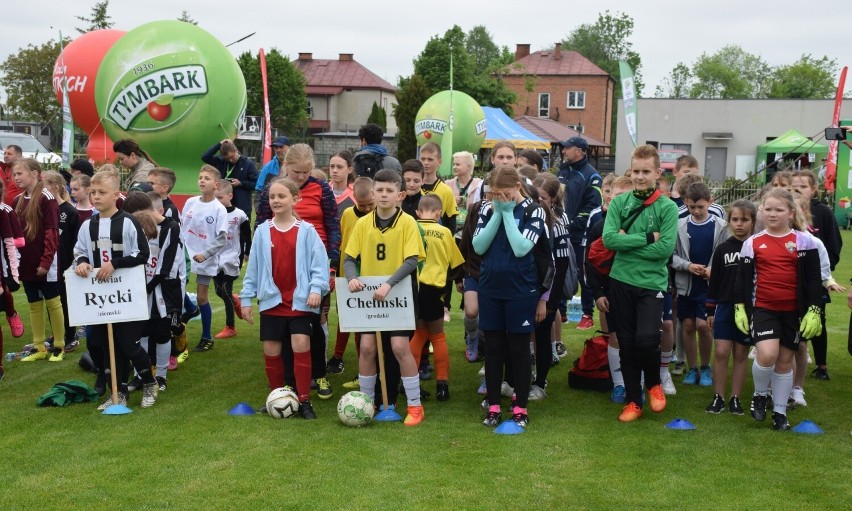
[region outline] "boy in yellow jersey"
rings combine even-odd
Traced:
[[[433,194],[441,198],[443,213],[439,222],[453,233],[457,231],[458,210],[455,195],[452,190],[437,174],[442,161],[440,145],[433,142],[428,142],[420,148],[420,161],[423,165],[422,193],[426,195]],[[443,291],[444,315],[444,321],[450,321],[450,313],[452,289],[452,285],[450,281]]]
[[[373,196],[373,180],[367,177],[358,177],[353,183],[353,195],[354,205],[345,209],[340,216],[340,223],[341,239],[340,249],[343,254],[356,222],[362,217],[370,213],[375,207]],[[328,373],[339,374],[343,372],[344,368],[343,358],[349,338],[349,332],[341,332],[338,325],[336,340],[333,356],[328,360],[326,369]],[[343,385],[347,388],[358,388],[357,377],[353,385],[349,382]],[[360,333],[355,333],[356,351],[359,351]]]
[[[391,275],[374,293],[373,300],[383,301],[392,287],[407,276],[412,275],[413,296],[417,297],[416,278],[417,262],[425,258],[425,250],[416,221],[396,206],[403,199],[402,180],[398,172],[384,168],[375,174],[373,188],[376,210],[358,220],[345,248],[344,271],[350,292],[361,291],[366,286],[358,279],[359,275],[376,276]],[[393,331],[385,333],[390,339],[393,352],[400,365],[402,380],[408,402],[408,413],[404,422],[408,427],[421,423],[424,416],[420,398],[419,378],[417,368],[408,346],[411,331]],[[374,398],[377,375],[376,362],[376,335],[371,333],[362,333],[359,360],[359,380],[361,391]],[[360,261],[360,269],[356,262]]]
[[[431,341],[434,349],[437,397],[438,401],[447,401],[449,397],[448,379],[449,365],[449,357],[443,323],[443,302],[442,295],[447,282],[448,271],[458,268],[465,262],[450,230],[436,222],[441,217],[442,207],[440,199],[434,195],[427,195],[421,198],[418,209],[419,223],[423,231],[426,244],[426,260],[419,277],[417,329],[409,347],[418,365],[426,341]]]

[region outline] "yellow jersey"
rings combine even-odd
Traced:
[[[442,289],[446,284],[447,270],[456,268],[464,263],[464,259],[449,229],[432,220],[418,220],[426,243],[426,260],[419,276],[420,283]]]
[[[357,220],[345,248],[345,254],[359,261],[359,275],[374,276],[392,275],[402,264],[409,257],[415,256],[419,262],[426,257],[425,249],[421,237],[417,222],[413,217],[397,209],[388,227],[381,229],[376,224],[376,210]]]
[[[345,209],[340,216],[340,225],[341,237],[340,252],[345,255],[345,248],[357,221],[361,218],[369,214],[368,212],[363,212],[353,205]],[[339,275],[343,276],[343,258],[341,258],[339,271]]]

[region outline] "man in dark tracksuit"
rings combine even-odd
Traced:
[[[563,163],[556,175],[565,188],[565,197],[564,210],[570,222],[569,227],[570,240],[576,256],[578,274],[583,276],[583,255],[582,238],[587,226],[589,212],[601,205],[602,199],[601,189],[602,179],[596,170],[588,161],[588,143],[581,137],[573,137],[561,142]],[[588,329],[594,326],[593,316],[594,298],[584,279],[580,278],[583,317],[576,328],[581,329]]]

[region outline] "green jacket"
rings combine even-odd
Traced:
[[[678,208],[674,202],[663,196],[642,211],[630,227],[626,234],[619,234],[623,222],[635,208],[640,207],[643,202],[631,193],[624,193],[612,199],[607,212],[602,238],[605,247],[616,252],[609,278],[641,288],[666,292],[668,288],[669,275],[668,262],[674,250],[677,237]],[[652,232],[660,232],[660,237],[658,241],[653,240]]]

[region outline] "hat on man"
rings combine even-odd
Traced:
[[[564,148],[576,147],[580,149],[584,152],[588,152],[588,144],[586,140],[581,137],[572,137],[559,143]]]
[[[289,138],[286,136],[280,136],[275,138],[271,145],[273,147],[277,147],[290,146],[291,144]]]
[[[70,165],[71,169],[77,170],[86,175],[90,177],[94,175],[94,169],[92,164],[87,160],[83,159],[79,159],[75,161]]]

